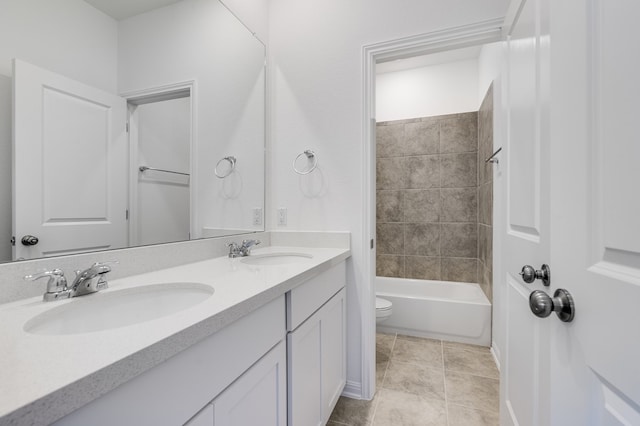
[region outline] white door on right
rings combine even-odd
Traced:
[[[505,362],[502,370],[501,423],[533,426],[640,425],[640,166],[640,140],[637,123],[640,117],[640,58],[635,27],[640,20],[640,3],[635,0],[561,0],[516,0],[516,12],[508,43],[507,78],[508,141],[506,166],[508,181],[506,186],[507,220],[503,241],[507,324]],[[572,294],[575,316],[571,322],[564,322],[553,312],[541,319],[530,312],[522,297],[537,289],[552,297],[559,288]],[[517,276],[517,267],[526,262],[539,269],[543,261],[551,266],[551,286],[545,287],[537,280],[526,286]],[[518,199],[533,209],[530,216],[524,214]],[[525,194],[516,191],[524,182],[532,190]],[[557,308],[560,301],[548,299]],[[527,136],[527,122],[532,133]]]
[[[550,393],[551,423],[555,425],[640,425],[640,127],[640,54],[637,25],[640,21],[640,3],[636,0],[565,0],[551,2],[551,150],[551,236],[552,291],[565,287],[573,296],[576,309],[574,322],[563,323],[554,315],[541,321],[551,321],[550,346]]]

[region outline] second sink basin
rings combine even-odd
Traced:
[[[55,307],[34,317],[25,324],[24,331],[35,334],[60,335],[94,332],[126,326],[148,321],[172,314],[199,304],[213,295],[214,291],[212,287],[198,283],[165,283],[163,284],[153,284],[75,298],[61,306]]]
[[[265,253],[267,254],[252,255],[242,258],[240,262],[251,265],[282,265],[304,263],[309,262],[313,257],[312,255],[303,253]]]

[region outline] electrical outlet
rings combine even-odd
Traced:
[[[278,214],[278,226],[286,226],[287,224],[287,209],[285,208],[279,208],[277,212]]]
[[[262,208],[254,208],[253,211],[253,225],[262,225]]]

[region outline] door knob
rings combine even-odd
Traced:
[[[537,316],[541,318],[546,318],[554,311],[562,322],[570,322],[573,320],[575,313],[575,308],[573,299],[570,293],[564,289],[557,289],[552,299],[548,294],[541,290],[536,290],[531,293],[529,299],[530,310]]]
[[[528,265],[523,266],[522,270],[519,274],[522,278],[525,283],[531,283],[535,281],[535,279],[541,279],[544,286],[550,286],[550,268],[547,264],[543,264],[540,270],[536,270],[532,266]]]
[[[30,235],[26,235],[22,237],[21,242],[23,245],[28,246],[33,246],[37,244],[38,244],[39,240],[37,237]]]

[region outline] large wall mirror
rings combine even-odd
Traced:
[[[131,0],[125,3],[108,0],[0,0],[0,203],[0,262],[264,231],[265,73],[265,46],[219,0]]]

